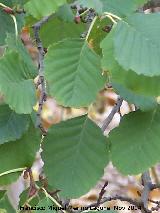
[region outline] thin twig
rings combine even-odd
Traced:
[[[39,71],[39,77],[38,81],[41,85],[41,91],[39,101],[39,103],[37,115],[37,128],[38,126],[41,130],[43,135],[46,135],[46,132],[42,125],[41,117],[41,113],[43,108],[43,104],[46,100],[46,89],[44,75],[44,57],[45,53],[42,42],[39,35],[42,25],[46,23],[52,16],[52,15],[42,18],[39,22],[38,22],[32,26],[34,33],[34,38],[35,36],[36,44],[38,49],[38,53]]]
[[[37,192],[38,189],[37,189],[34,179],[33,174],[31,168],[27,168],[25,172],[24,173],[24,178],[27,177],[29,177],[30,185],[28,195],[28,199],[29,199],[34,196]]]
[[[108,186],[108,181],[106,181],[103,186],[99,194],[98,200],[97,201],[97,206],[96,204],[97,208],[99,206],[102,199],[106,191],[106,187]]]
[[[124,100],[120,97],[119,96],[115,105],[112,109],[112,110],[108,117],[105,119],[101,128],[103,132],[104,132],[111,122],[115,114],[119,111],[123,101]]]
[[[152,184],[151,186],[151,190],[158,189],[160,189],[160,184]]]
[[[60,207],[62,212],[65,213],[67,213],[67,211],[63,210],[63,206],[53,197],[49,194],[45,188],[41,188],[44,192],[46,196],[47,197],[55,204],[59,207]]]
[[[147,171],[143,173],[141,178],[142,180],[142,184],[144,187],[141,195],[141,199],[145,209],[148,209],[148,204],[149,196],[151,189],[152,183],[149,171]]]

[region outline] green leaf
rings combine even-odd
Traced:
[[[154,14],[135,14],[129,17],[124,21],[119,21],[115,29],[114,40],[115,56],[119,64],[126,70],[130,69],[134,71],[138,74],[142,74],[148,76],[155,76],[160,75],[160,39],[159,41],[160,28],[159,24],[160,20],[160,16],[159,12]]]
[[[101,129],[95,124],[85,115],[80,117],[74,118],[53,126],[49,131],[47,135],[44,140],[42,158],[44,162],[44,170],[50,184],[59,189],[62,190],[61,194],[66,197],[78,197],[84,194],[96,184],[96,183],[103,174],[103,168],[107,165],[108,161],[108,150],[106,140],[106,138],[101,131]]]
[[[48,198],[46,197],[41,200],[40,201],[38,204],[39,207],[44,207],[46,212],[49,213],[58,212],[54,210],[51,210],[53,209],[48,207],[53,207],[54,205],[53,201],[52,201]],[[39,213],[39,210],[38,210],[36,211],[35,212],[35,213]]]
[[[151,110],[157,107],[157,105],[156,98],[147,96],[139,95],[136,94],[132,91],[124,87],[124,86],[113,82],[112,85],[117,92],[121,97],[127,101],[132,104],[133,103],[143,111],[146,111]]]
[[[102,51],[100,47],[100,42],[105,38],[107,33],[103,30],[107,26],[111,26],[111,22],[109,20],[103,19],[97,17],[97,18],[92,29],[88,38],[88,42],[93,49],[97,54],[101,56],[102,55]]]
[[[122,17],[128,16],[130,14],[134,12],[141,6],[149,0],[131,0],[133,1],[129,0],[100,0],[103,5],[103,12],[109,12]]]
[[[146,2],[148,1],[146,0],[111,0],[78,0],[77,3],[78,3],[84,7],[92,8],[96,10],[98,13],[107,12],[112,13],[116,15],[121,16],[123,17],[128,15],[132,13]]]
[[[81,39],[68,39],[51,46],[49,49],[45,60],[46,68],[45,72],[48,83],[49,84],[50,94],[55,97],[59,104],[66,106],[73,107],[78,107],[87,106],[94,101],[99,90],[101,90],[104,86],[106,79],[104,76],[102,76],[100,64],[100,57],[93,52],[88,46],[87,42],[85,42]]]
[[[5,55],[5,56],[0,59],[0,90],[3,95],[4,95],[6,104],[9,104],[10,108],[14,110],[17,113],[21,113],[28,114],[32,112],[33,107],[36,103],[35,88],[31,73],[30,72],[27,68],[25,63],[22,61],[20,56],[15,52],[12,52]]]
[[[3,8],[0,8],[0,34],[1,32],[0,37],[0,46],[3,45],[5,45],[5,40],[7,33],[14,33],[15,35],[15,27],[14,22],[10,15],[6,13],[1,9]],[[19,14],[15,16],[16,18],[18,29],[18,31],[21,31],[21,29],[24,23],[23,24],[24,16],[23,14]],[[1,0],[1,4],[2,3],[10,7],[13,7],[14,3],[9,0],[10,1],[3,0],[3,1]]]
[[[34,17],[38,19],[40,19],[40,18],[51,14],[57,11],[57,9],[61,6],[66,3],[66,0],[46,0],[48,1],[44,0],[41,0],[40,2],[36,0],[30,0],[30,1],[26,3],[24,9],[25,7],[26,12],[30,14]]]
[[[16,213],[16,211],[15,211],[10,203],[9,199],[8,198],[7,194],[6,194],[3,196],[4,197],[0,199],[0,213]]]
[[[38,192],[33,198],[29,200],[28,203],[31,207],[35,207],[35,206],[39,207],[43,207],[43,205],[40,205],[39,202],[46,197],[43,191],[38,191]],[[28,200],[28,196],[30,188],[28,185],[28,188],[21,193],[19,197],[19,201],[18,208],[21,210],[26,210],[25,207],[23,209],[23,205],[24,207],[27,199]],[[37,184],[39,187],[43,187],[42,184],[38,185],[38,184],[40,183],[36,181],[36,186]]]
[[[60,19],[67,22],[73,22],[74,18],[74,15],[69,4],[64,4],[64,5],[60,7],[56,14],[59,18]]]
[[[21,5],[24,6],[22,5],[28,1],[30,0],[1,0],[1,3],[5,4],[6,6],[13,7],[19,5]]]
[[[96,9],[96,10],[98,13],[102,13],[103,9],[103,5],[101,1],[102,0],[86,0],[88,1],[84,0],[80,0],[76,1],[76,3],[83,6],[84,7]]]
[[[39,149],[40,143],[40,138],[37,134],[36,129],[35,129],[32,124],[29,129],[23,136],[23,137],[13,142],[9,142],[2,145],[0,145],[0,154],[1,158],[0,175],[0,185],[5,185],[13,182],[19,177],[20,173],[21,172],[12,173],[5,175],[1,176],[1,174],[7,171],[13,170],[14,169],[27,167],[31,167],[33,162],[35,158],[36,153]]]
[[[8,46],[7,50],[8,52],[13,51],[17,52],[21,57],[21,58],[26,65],[29,73],[30,73],[30,77],[35,78],[38,74],[38,70],[33,62],[29,53],[25,47],[24,46],[21,40],[22,39],[17,38],[17,40],[14,35],[10,34],[7,34],[6,43]]]
[[[160,77],[148,77],[143,75],[139,75],[132,71],[131,70],[127,71],[122,68],[117,62],[115,59],[114,54],[113,40],[114,32],[114,27],[113,29],[109,34],[101,43],[102,53],[103,51],[102,65],[103,69],[107,70],[109,75],[110,75],[111,82],[120,84],[122,85],[137,95],[150,96],[154,96],[152,97],[159,96],[160,94],[160,87],[159,80],[160,82]],[[134,100],[131,102],[134,103]]]
[[[44,26],[42,26],[40,33],[41,38],[44,46],[47,47],[52,44],[62,40],[66,38],[79,38],[81,34],[85,31],[86,31],[85,25],[83,24],[78,24],[78,25],[74,22],[65,22],[59,19],[59,18],[54,17],[48,21]],[[50,30],[50,29],[54,29],[55,30]],[[49,32],[51,33],[48,33]]]
[[[17,114],[8,107],[8,105],[0,105],[0,144],[7,143],[5,142],[13,141],[20,138],[24,132],[26,132],[29,127],[29,123],[30,123],[29,117],[26,115],[21,115]]]
[[[119,171],[126,175],[133,175],[141,173],[145,171],[159,162],[160,158],[160,145],[159,141],[160,135],[160,108],[157,107],[154,111],[147,112],[143,112],[139,111],[131,113],[124,117],[121,122],[119,127],[111,131],[109,138],[111,142],[111,159],[114,166],[116,166]]]
[[[0,10],[0,30],[1,34],[0,39],[0,45],[4,45],[5,44],[5,40],[7,32],[10,33],[14,33],[15,31],[14,27],[14,23],[12,19],[9,15],[4,12]]]
[[[6,192],[6,190],[0,190],[0,200],[3,198]]]

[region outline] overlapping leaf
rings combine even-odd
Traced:
[[[20,38],[15,38],[15,36],[11,34],[7,34],[6,42],[7,46],[8,47],[6,51],[8,52],[13,51],[17,52],[20,56],[23,61],[26,65],[29,75],[31,78],[35,78],[38,74],[38,71],[35,65],[32,60],[31,55],[30,57],[29,53],[22,42]]]
[[[56,14],[59,18],[60,19],[67,22],[72,22],[74,19],[74,14],[72,10],[71,9],[70,5],[68,4],[64,4],[64,5],[60,7]]]
[[[102,51],[100,47],[100,42],[105,38],[107,34],[108,33],[104,31],[108,26],[108,30],[109,29],[112,23],[111,24],[110,20],[103,19],[99,18],[97,18],[92,29],[88,38],[88,42],[89,44],[98,55],[102,55]]]
[[[25,4],[25,10],[34,17],[38,19],[44,16],[45,16],[49,15],[53,13],[61,6],[66,3],[66,0],[46,0],[48,1],[44,0],[41,0],[40,2],[36,0],[31,0]]]
[[[8,198],[7,194],[6,192],[0,200],[0,213],[16,213],[15,209],[13,208]]]
[[[91,8],[95,9],[98,13],[107,12],[109,12],[119,16],[126,16],[132,13],[146,2],[148,1],[146,0],[131,0],[133,1],[127,0],[92,0],[78,0],[77,2],[81,5],[85,7]]]
[[[33,106],[34,106],[36,102],[35,91],[35,87],[33,81],[32,76],[30,72],[27,68],[25,64],[16,52],[12,52],[5,55],[5,56],[0,59],[0,90],[3,95],[4,95],[5,101],[15,112],[20,113],[28,114],[32,112]]]
[[[15,27],[14,22],[10,15],[4,12],[0,6],[0,34],[1,32],[0,39],[0,45],[5,45],[5,40],[7,33],[15,33]],[[19,32],[20,31],[23,25],[23,14],[18,14],[20,15],[16,15],[16,19]],[[7,6],[12,7],[16,5],[12,3],[14,2],[10,0],[4,0],[0,2],[4,4]]]
[[[114,33],[114,28],[111,33],[102,41],[101,46],[103,53],[102,66],[104,69],[109,71],[111,80],[115,86],[117,83],[122,86],[120,87],[126,88],[126,91],[123,90],[119,88],[118,91],[122,97],[126,98],[128,101],[135,104],[144,110],[147,110],[155,104],[155,101],[153,102],[155,96],[159,96],[160,94],[160,86],[159,82],[160,78],[158,77],[147,77],[142,75],[138,75],[134,72],[130,70],[128,71],[124,70],[117,62],[114,57],[113,37]]]
[[[101,90],[104,86],[106,78],[102,76],[100,64],[100,57],[89,48],[87,42],[85,42],[81,39],[69,39],[60,42],[50,47],[46,56],[45,62],[46,70],[45,72],[47,81],[48,81],[50,93],[59,103],[65,106],[74,107],[78,107],[87,106],[94,101],[99,90]]]
[[[120,21],[117,25],[115,29],[114,42],[115,52],[115,56],[120,65],[125,69],[128,70],[130,69],[134,71],[138,74],[142,74],[146,76],[156,76],[160,75],[160,39],[159,41],[160,28],[159,24],[160,20],[160,13],[154,14],[135,14],[131,16],[124,21]]]
[[[101,1],[102,0],[86,0],[88,1],[84,0],[79,0],[75,2],[78,2],[76,3],[83,6],[84,7],[96,9],[96,10],[98,13],[102,13],[103,9],[103,5]]]
[[[13,141],[20,138],[24,132],[26,132],[29,126],[29,121],[30,123],[29,117],[26,115],[21,115],[17,114],[13,111],[6,105],[0,105],[0,144],[7,143],[5,142]]]
[[[114,81],[112,84],[112,85],[118,94],[124,99],[130,103],[133,103],[143,111],[146,111],[151,110],[155,108],[156,108],[157,105],[156,98],[152,97],[149,97],[137,94],[123,86],[123,85],[115,83]]]
[[[132,13],[134,12],[141,6],[148,1],[146,0],[131,0],[133,1],[127,0],[99,0],[102,2],[103,6],[103,13],[104,11],[109,12],[122,17],[127,16]]]
[[[111,159],[114,165],[124,174],[137,174],[141,173],[145,171],[152,166],[159,162],[160,158],[160,145],[159,141],[160,135],[160,108],[157,107],[154,111],[146,112],[142,112],[140,111],[131,113],[123,118],[121,122],[119,127],[115,129],[110,133],[111,149]]]
[[[106,141],[106,139],[103,135],[100,128],[97,126],[89,119],[85,116],[81,116],[61,123],[54,126],[50,129],[45,139],[43,149],[44,150],[42,156],[44,163],[44,170],[47,177],[49,181],[49,184],[62,190],[61,194],[67,197],[77,197],[87,192],[90,188],[94,186],[99,179],[103,174],[103,170],[105,166],[108,162],[108,151]]]
[[[5,43],[6,34],[7,32],[10,33],[14,33],[15,29],[14,28],[14,23],[12,19],[9,15],[4,13],[4,12],[0,10],[0,33],[1,31],[0,40],[0,45],[4,45]]]
[[[40,201],[38,204],[39,207],[44,207],[47,212],[48,213],[56,213],[57,211],[52,209],[51,207],[55,206],[53,202],[54,201],[52,201],[48,198],[46,197],[41,200]],[[36,210],[35,213],[39,213],[39,210]]]
[[[2,145],[0,145],[1,167],[0,165],[0,185],[5,185],[10,183],[14,181],[18,178],[19,174],[18,172],[16,173],[9,173],[11,174],[1,176],[1,174],[7,171],[19,168],[30,167],[35,159],[35,155],[39,148],[40,141],[40,137],[36,134],[36,129],[31,125],[28,131],[24,134],[22,138],[14,142],[9,142]]]
[[[76,23],[72,22],[65,22],[59,19],[60,18],[53,17],[55,18],[50,19],[42,28],[40,32],[40,35],[44,46],[47,47],[52,44],[62,40],[66,38],[80,38],[80,35],[87,30],[84,24],[81,24],[77,25]],[[46,35],[47,33],[47,37]],[[54,30],[51,30],[52,29]],[[48,33],[49,32],[51,33]]]

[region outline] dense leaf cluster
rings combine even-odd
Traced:
[[[0,45],[5,47],[5,51],[0,60],[0,92],[3,97],[4,101],[0,106],[0,185],[9,184],[16,180],[22,171],[30,167],[41,144],[41,138],[36,127],[34,107],[38,100],[34,80],[38,73],[37,69],[20,39],[20,32],[24,26],[29,26],[33,40],[34,36],[31,26],[39,21],[44,17],[52,15],[48,21],[41,27],[40,34],[43,45],[47,50],[44,60],[44,70],[47,89],[50,96],[55,98],[58,103],[65,107],[88,107],[94,102],[99,91],[103,89],[107,83],[110,83],[118,94],[130,103],[134,103],[138,110],[127,115],[122,119],[119,127],[112,131],[107,139],[100,128],[91,120],[86,115],[62,122],[50,128],[42,144],[42,158],[44,162],[44,171],[51,187],[61,190],[60,195],[68,198],[77,197],[85,193],[94,186],[101,176],[106,165],[111,161],[116,168],[124,174],[128,175],[141,173],[160,161],[160,145],[159,141],[160,135],[160,111],[157,99],[160,94],[160,24],[160,13],[148,14],[137,12],[140,7],[145,4],[147,0],[79,0],[75,1],[59,0],[11,0],[0,0]],[[4,192],[0,199],[0,209],[6,208],[9,213],[13,212]],[[71,4],[77,5],[81,8],[86,8],[82,13],[78,24],[74,23],[74,18],[79,12],[71,8]],[[94,9],[96,16],[92,18],[91,25],[82,20],[90,12],[90,8]],[[13,15],[4,11],[4,5],[13,9]],[[50,201],[42,196],[40,203],[46,204]],[[8,172],[18,169],[18,172]],[[15,33],[17,25],[18,35]],[[21,8],[24,12],[19,14]],[[36,199],[35,203],[40,202]]]

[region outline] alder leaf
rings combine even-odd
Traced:
[[[8,107],[8,105],[0,105],[0,144],[7,143],[5,142],[13,141],[20,138],[24,132],[28,131],[30,120],[28,115],[21,115],[17,114]]]
[[[45,66],[46,68],[45,73],[49,86],[50,94],[55,97],[59,104],[70,107],[82,107],[87,106],[92,103],[95,99],[97,94],[104,86],[106,79],[101,73],[100,58],[93,50],[89,48],[88,44],[81,39],[66,39],[56,44],[52,45],[49,49],[45,59]]]
[[[10,15],[9,15],[2,10],[2,7],[0,10],[0,46],[5,45],[5,40],[8,32],[9,33],[14,33],[15,35],[15,27],[14,22]],[[23,25],[24,17],[22,14],[17,14],[19,15],[15,15],[17,23],[18,31],[20,32]],[[12,6],[12,4],[7,2],[6,6]],[[1,3],[6,3],[2,1],[1,1]]]
[[[108,156],[108,152],[107,141],[100,128],[94,124],[86,115],[80,117],[74,118],[53,126],[49,131],[47,135],[44,140],[42,158],[44,162],[44,170],[47,177],[50,185],[62,190],[60,194],[66,197],[76,197],[80,196],[84,194],[94,186],[103,174],[103,170],[109,161]]]
[[[61,20],[57,17],[53,17],[43,26],[42,27],[40,31],[40,35],[44,46],[47,47],[52,44],[60,41],[67,38],[80,38],[80,36],[85,30],[86,32],[86,28],[84,24],[78,24],[78,25],[74,22],[65,22]],[[54,29],[55,30],[50,30],[50,29]],[[47,33],[47,37],[46,35]],[[51,33],[48,33],[49,32]]]
[[[69,4],[65,4],[59,8],[56,14],[58,18],[66,22],[73,22],[74,18],[74,14],[72,10],[71,9],[70,5]]]
[[[32,78],[32,74],[30,72],[27,68],[24,62],[19,55],[15,52],[11,52],[9,53],[8,53],[0,59],[0,90],[3,95],[4,95],[5,101],[10,107],[13,110],[17,113],[22,114],[29,114],[31,113],[36,102],[36,95],[34,83]]]
[[[0,46],[4,45],[5,44],[5,40],[7,33],[13,33],[15,32],[14,23],[12,19],[9,15],[4,12],[0,10],[0,33],[1,31],[0,40]]]
[[[101,1],[102,0],[86,0],[88,1],[84,0],[79,0],[77,1],[76,2],[76,3],[84,7],[96,9],[96,10],[98,13],[102,13],[103,9],[103,5]]]
[[[47,16],[57,11],[57,9],[61,6],[66,3],[66,0],[46,0],[48,1],[44,0],[39,0],[41,1],[34,0],[30,0],[30,1],[26,3],[24,9],[25,7],[26,12],[27,12],[33,16],[34,17],[38,19],[40,19],[42,17]]]
[[[134,12],[135,11],[146,2],[148,1],[146,0],[111,0],[78,0],[76,2],[84,7],[92,8],[96,10],[96,12],[100,13],[107,12],[112,13],[116,15],[121,16],[123,17],[128,15]]]
[[[123,90],[123,89],[118,88],[118,92],[131,103],[133,103],[138,106],[143,110],[147,110],[151,107],[155,105],[155,97],[160,95],[160,87],[159,80],[160,82],[160,77],[148,77],[141,75],[139,75],[132,71],[131,70],[127,71],[122,68],[117,62],[115,59],[114,54],[113,38],[114,36],[114,27],[113,29],[109,34],[101,43],[102,53],[103,51],[102,65],[103,69],[108,71],[108,74],[111,82],[115,88],[116,90],[117,84],[118,84],[126,90],[128,90],[128,92]]]
[[[160,135],[160,107],[158,107],[154,110],[149,112],[143,112],[139,111],[133,112],[125,116],[121,121],[120,126],[112,130],[109,136],[109,140],[111,141],[111,159],[115,167],[121,172],[126,175],[134,175],[142,173],[159,162],[160,158],[160,145],[159,141]]]
[[[38,70],[33,62],[33,61],[29,53],[26,48],[22,42],[20,38],[14,38],[16,37],[12,34],[7,34],[6,41],[7,46],[7,50],[5,50],[9,52],[12,51],[17,52],[20,56],[23,61],[26,65],[31,78],[35,78],[38,74]]]
[[[129,0],[99,0],[102,2],[103,6],[103,12],[109,12],[119,16],[124,17],[129,15],[133,13],[134,12],[145,3],[148,1],[146,0],[131,0],[133,1]]]
[[[115,27],[114,40],[115,55],[116,59],[121,66],[126,70],[132,70],[138,74],[142,74],[146,76],[156,76],[160,75],[160,39],[159,41],[160,28],[159,24],[160,20],[160,13],[150,14],[138,14],[138,13],[129,17],[123,21],[118,22],[117,26]]]
[[[54,207],[56,207],[54,203],[53,204],[53,200],[52,202],[49,198],[46,197],[44,198],[43,199],[39,201],[38,206],[40,207],[44,207],[47,213],[56,213],[57,211],[56,210],[52,210],[51,206],[52,207],[56,208]],[[39,213],[39,210],[36,210],[35,213]]]
[[[7,195],[7,193],[3,194],[5,195],[0,199],[0,213],[16,213],[15,209],[13,208],[11,204]]]
[[[136,107],[140,108],[142,111],[146,111],[151,110],[157,107],[156,97],[155,99],[155,97],[145,96],[137,94],[120,84],[113,82],[112,81],[112,85],[114,89],[117,93],[118,94],[124,99],[131,104],[134,103]]]
[[[1,176],[1,174],[7,171],[19,168],[30,167],[31,167],[33,162],[35,158],[36,153],[39,149],[40,143],[40,138],[38,134],[37,135],[37,131],[32,124],[31,124],[27,132],[19,139],[13,142],[10,142],[0,145],[1,167],[0,165],[0,185],[5,185],[13,182],[19,177],[20,173],[21,172],[12,173],[5,175]]]

